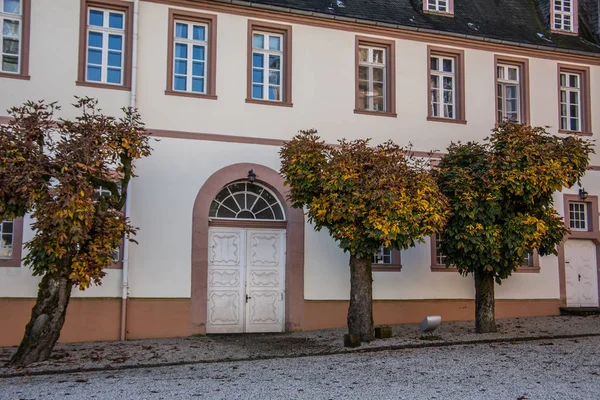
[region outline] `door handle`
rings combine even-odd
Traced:
[[[245,299],[246,297],[246,303],[248,303],[248,300],[252,298],[246,294]]]
[[[578,274],[578,281],[581,281],[581,276],[582,275]]]

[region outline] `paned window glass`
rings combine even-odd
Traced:
[[[86,81],[119,85],[123,85],[124,71],[125,20],[126,16],[124,12],[94,8],[88,8],[87,31],[86,68]]]
[[[430,98],[431,116],[452,119],[456,119],[456,59],[452,57],[436,56],[430,56]]]
[[[441,249],[441,245],[443,240],[443,235],[439,233],[435,235],[435,258],[436,264],[441,265],[445,265],[446,256],[442,253]]]
[[[581,79],[581,75],[576,73],[560,73],[560,128],[564,130],[575,131],[581,131]]]
[[[229,185],[224,188],[216,195],[211,204],[209,212],[209,216],[213,218],[232,219],[259,220],[285,220],[285,216],[282,205],[276,196],[268,189],[256,183],[238,182]]]
[[[526,253],[523,258],[521,263],[521,267],[532,267],[534,266],[533,259],[533,253]]]
[[[11,73],[18,74],[20,72],[22,27],[22,0],[0,0],[0,56],[1,60],[0,67],[0,72]]]
[[[14,225],[13,220],[5,220],[0,222],[0,259],[8,259],[12,258],[13,252],[14,230]]]
[[[521,122],[520,78],[520,69],[518,66],[510,65],[497,65],[497,89],[498,97],[497,101],[498,105],[498,121],[510,120],[517,122]]]
[[[571,230],[582,231],[587,231],[587,214],[586,203],[580,202],[569,202],[569,226]]]
[[[252,98],[256,99],[276,101],[282,101],[283,97],[283,86],[282,81],[283,61],[284,57],[283,50],[283,43],[284,39],[282,34],[254,31],[252,34]]]
[[[359,108],[364,110],[375,111],[387,111],[386,108],[386,52],[385,48],[363,46],[359,46],[358,87],[359,85]]]
[[[373,255],[373,258],[372,263],[375,264],[392,264],[392,253],[391,249],[386,247],[382,245],[377,253]]]
[[[573,0],[554,0],[554,20],[553,22],[555,31],[556,30],[573,31],[574,7]]]
[[[206,71],[208,39],[208,26],[205,24],[180,21],[176,20],[174,32],[173,83],[173,90],[180,91],[206,94]]]
[[[448,5],[448,0],[427,0],[427,10],[431,11],[444,12],[449,12]]]

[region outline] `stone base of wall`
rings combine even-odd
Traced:
[[[190,331],[190,299],[141,299],[129,298],[127,304],[127,339],[134,339],[188,336]],[[66,319],[58,341],[63,343],[78,342],[111,341],[120,340],[121,298],[72,298],[68,307]],[[18,345],[23,335],[25,327],[29,320],[35,299],[0,298],[0,346],[11,346]]]
[[[474,300],[467,299],[449,300],[377,300],[373,302],[374,324],[379,325],[389,325],[419,323],[428,315],[442,315],[442,321],[474,320],[475,313]],[[348,301],[324,301],[312,300],[305,302],[304,330],[310,330],[345,327],[347,322]],[[541,299],[539,300],[497,300],[495,314],[498,319],[504,318],[527,317],[553,315],[559,315],[559,307],[561,303],[559,299]]]
[[[190,299],[151,299],[129,298],[127,304],[127,339],[178,337],[188,336],[191,332]],[[73,298],[69,305],[66,319],[59,341],[63,343],[76,342],[111,341],[120,340],[121,298]],[[474,300],[412,300],[374,301],[374,321],[376,325],[388,325],[412,323],[420,323],[426,315],[441,315],[443,321],[474,320]],[[20,342],[35,299],[0,298],[0,346],[15,346]],[[303,330],[310,330],[345,327],[347,318],[348,301],[311,301],[304,301],[304,321]],[[559,315],[560,299],[541,300],[496,300],[496,319],[505,318]]]

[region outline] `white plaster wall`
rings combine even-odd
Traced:
[[[153,145],[154,149],[152,156],[140,162],[137,172],[139,177],[133,180],[130,215],[133,225],[140,228],[136,238],[140,245],[132,244],[130,256],[130,296],[135,297],[190,297],[192,212],[194,203],[199,190],[209,176],[220,169],[229,165],[242,162],[255,163],[279,170],[278,147],[163,138]]]
[[[349,139],[371,137],[377,142],[392,139],[403,145],[412,142],[416,151],[444,150],[452,140],[482,140],[494,125],[494,52],[465,49],[466,97],[466,125],[427,121],[427,44],[437,44],[396,39],[396,80],[397,118],[354,114],[354,53],[355,33],[298,24],[293,24],[293,108],[277,107],[246,103],[247,17],[194,9],[218,16],[217,61],[217,100],[212,100],[166,95],[168,5],[142,1],[140,5],[139,31],[138,106],[149,128],[230,135],[288,139],[300,129],[316,128],[330,143],[344,137]],[[101,107],[109,114],[118,114],[120,107],[128,104],[129,92],[76,86],[79,37],[79,0],[55,0],[51,2],[35,1],[32,8],[32,29],[30,53],[30,81],[0,78],[0,115],[7,115],[4,110],[27,99],[57,100],[64,106],[60,116],[74,116],[74,111],[69,107],[74,95],[99,97]],[[533,124],[548,126],[555,133],[558,121],[557,90],[557,61],[530,57],[531,116]],[[600,118],[600,108],[593,105],[600,102],[600,67],[592,66],[591,71],[593,122]],[[592,164],[600,164],[600,152],[592,157]]]
[[[412,141],[415,150],[444,150],[451,141],[482,140],[494,124],[494,52],[465,49],[466,95],[466,125],[427,121],[427,43],[396,39],[396,92],[398,119],[354,114],[354,33],[293,24],[293,108],[246,104],[246,77],[247,17],[209,12],[218,16],[217,66],[217,100],[165,96],[168,6],[142,1],[140,7],[138,105],[148,128],[283,139],[292,137],[299,129],[317,128],[327,141],[372,137],[375,143],[390,139],[404,145]],[[138,177],[133,182],[131,218],[140,229],[137,239],[141,244],[131,246],[130,295],[134,297],[190,297],[191,215],[195,197],[205,180],[218,169],[237,162],[253,162],[279,169],[277,147],[162,138],[151,157],[139,163]],[[60,116],[74,116],[74,111],[66,106],[73,101],[73,95],[87,95],[99,98],[101,107],[109,114],[117,115],[120,107],[128,104],[129,92],[76,86],[79,31],[79,0],[54,0],[33,2],[30,59],[30,81],[0,78],[0,111],[29,99],[57,100],[65,107]],[[430,272],[429,245],[425,243],[402,253],[402,272],[374,273],[374,297],[380,299],[473,298],[473,280],[453,273]],[[307,225],[305,247],[305,298],[310,299],[347,299],[349,294],[348,255],[343,253],[324,231],[317,234]],[[558,121],[556,61],[530,57],[531,116],[533,125],[548,125],[554,133]],[[542,260],[541,274],[516,274],[498,288],[498,298],[558,298],[556,259],[549,257]],[[34,295],[37,281],[26,269],[0,268],[0,296],[30,297]],[[94,296],[119,296],[120,270],[110,270],[102,286],[75,295]],[[591,68],[593,122],[600,118],[600,75],[600,67]],[[582,181],[590,194],[600,193],[598,172],[590,172]],[[562,214],[562,196],[556,194],[556,207]],[[600,165],[600,155],[593,155],[591,164]]]

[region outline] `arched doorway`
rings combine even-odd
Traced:
[[[213,199],[209,212],[207,311],[206,333],[278,332],[284,331],[285,298],[285,238],[286,234],[284,209],[276,196],[266,187],[258,183],[239,181],[225,186]]]
[[[227,332],[269,332],[301,330],[303,325],[304,223],[302,210],[292,209],[286,200],[282,176],[270,168],[259,165],[246,163],[231,165],[216,172],[207,180],[198,193],[194,207],[192,242],[192,289],[191,334]],[[248,172],[252,169],[258,176],[253,184],[247,180]]]

